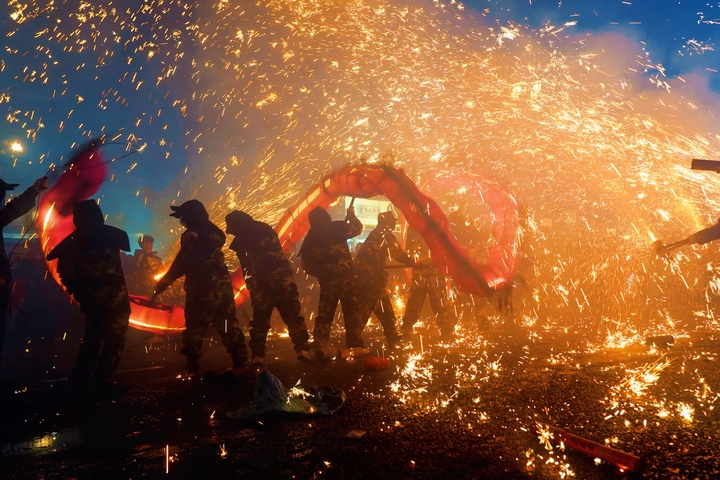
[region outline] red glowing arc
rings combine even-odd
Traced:
[[[517,254],[519,243],[519,229],[518,206],[517,202],[505,184],[492,175],[461,168],[443,169],[440,173],[434,172],[424,177],[420,183],[419,188],[429,196],[434,198],[440,193],[450,191],[464,191],[464,195],[481,199],[491,209],[493,220],[492,233],[495,243],[488,250],[488,261],[480,267],[484,272],[485,278],[489,278],[488,283],[496,288],[508,283],[512,280],[517,270]],[[460,289],[472,293],[463,287],[458,285]]]
[[[447,169],[437,172],[423,181],[423,189],[431,194],[447,189],[465,187],[470,195],[474,191],[488,204],[494,215],[493,234],[497,244],[489,250],[489,260],[487,264],[480,264],[469,258],[464,248],[459,245],[450,232],[448,219],[436,202],[428,195],[422,193],[403,171],[386,165],[365,165],[345,167],[325,177],[322,182],[310,190],[280,221],[276,230],[285,249],[299,241],[309,230],[308,214],[315,206],[326,208],[342,196],[368,198],[380,195],[387,197],[403,214],[408,224],[421,234],[430,249],[433,262],[443,271],[452,277],[459,290],[477,295],[487,295],[493,288],[497,288],[511,281],[517,269],[518,226],[517,203],[506,187],[494,177],[484,174],[453,169]]]
[[[326,208],[342,196],[366,198],[382,195],[388,198],[404,215],[409,225],[418,230],[429,246],[433,261],[454,280],[459,289],[474,294],[483,295],[510,281],[516,271],[517,229],[517,204],[505,187],[492,177],[475,173],[448,171],[423,184],[428,192],[460,185],[473,187],[492,209],[495,217],[493,232],[497,245],[491,249],[489,263],[479,264],[471,260],[449,232],[447,218],[435,201],[421,192],[402,170],[383,165],[360,165],[346,167],[330,174],[314,187],[284,215],[276,228],[282,245],[286,251],[301,240],[309,229],[308,213],[318,206]],[[73,158],[72,166],[63,174],[40,200],[37,224],[44,253],[48,252],[73,231],[72,206],[75,201],[86,199],[96,193],[109,174],[99,147],[82,152]],[[143,297],[131,296],[132,310],[130,324],[135,328],[161,334],[178,333],[184,330],[184,309],[178,306],[153,306]],[[231,277],[236,296],[236,305],[242,304],[249,296],[242,273],[239,269]],[[55,261],[48,263],[48,268],[54,279],[60,284]]]

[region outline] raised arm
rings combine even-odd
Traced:
[[[181,246],[180,250],[175,258],[166,274],[159,281],[155,289],[155,295],[161,294],[175,281],[186,274],[191,265],[191,252],[192,244],[197,241],[198,235],[194,232],[188,231],[181,236]]]
[[[350,207],[347,211],[346,219],[347,229],[346,238],[349,239],[357,236],[361,234],[363,230],[363,226],[359,219],[355,215],[354,207]]]
[[[48,188],[48,177],[41,177],[35,181],[33,185],[18,196],[9,201],[6,205],[0,212],[0,222],[2,226],[6,226],[14,220],[20,217],[32,209],[35,204],[35,199],[40,193]]]

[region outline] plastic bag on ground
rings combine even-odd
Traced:
[[[339,410],[347,397],[343,391],[332,387],[320,386],[311,386],[299,384],[290,389],[284,386],[281,381],[267,371],[266,371],[259,375],[255,385],[252,403],[249,407],[226,413],[231,418],[246,420],[253,419],[262,416],[295,418],[312,415],[332,414]]]

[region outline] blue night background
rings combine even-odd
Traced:
[[[619,33],[639,44],[649,53],[653,61],[664,66],[666,76],[672,77],[693,72],[701,72],[707,76],[710,87],[715,93],[720,92],[720,78],[717,71],[720,66],[720,59],[715,48],[720,17],[720,2],[664,0],[652,1],[580,1],[517,0],[513,1],[466,1],[467,7],[479,10],[489,9],[488,17],[506,22],[510,21],[527,24],[534,28],[538,28],[548,21],[557,25],[576,21],[575,30],[597,34],[612,32]]]

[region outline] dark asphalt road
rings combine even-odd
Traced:
[[[720,343],[711,333],[694,333],[666,350],[653,350],[638,343],[622,348],[594,347],[570,334],[535,333],[519,328],[488,331],[462,330],[458,340],[443,346],[432,330],[420,330],[414,344],[391,356],[391,369],[365,372],[362,361],[335,361],[310,365],[297,364],[288,338],[272,337],[267,369],[289,387],[297,383],[338,386],[348,394],[346,404],[335,415],[291,420],[236,421],[225,414],[250,404],[256,372],[231,382],[210,382],[183,378],[183,359],[171,338],[150,344],[150,335],[132,330],[117,379],[127,392],[76,392],[66,382],[41,380],[64,375],[65,365],[55,374],[29,357],[4,366],[0,418],[2,429],[2,478],[127,478],[150,477],[203,478],[497,478],[576,478],[598,479],[627,477],[617,467],[570,450],[547,450],[536,434],[537,422],[553,425],[647,459],[646,478],[718,478],[720,470],[717,409],[720,378],[717,367]],[[216,340],[204,350],[202,370],[225,368],[230,359]],[[368,332],[373,352],[382,354],[380,335]],[[347,438],[349,431],[364,430],[362,438]],[[77,345],[62,345],[62,351],[71,352]],[[170,454],[166,475],[166,447]]]

